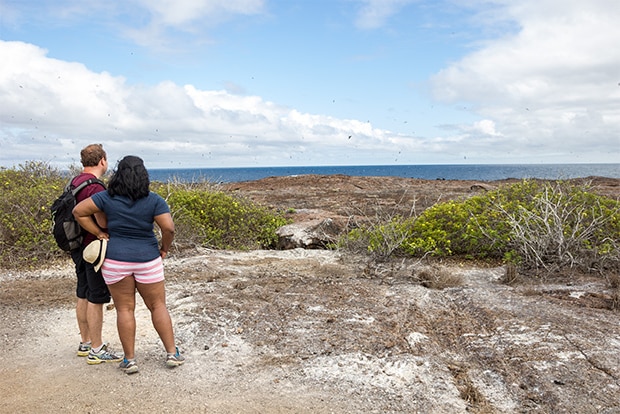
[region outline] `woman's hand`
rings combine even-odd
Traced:
[[[160,255],[162,259],[166,257],[169,250],[172,244],[174,237],[174,233],[175,229],[173,220],[170,213],[165,213],[154,217],[154,219],[161,231],[161,235]]]

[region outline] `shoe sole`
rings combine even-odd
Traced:
[[[87,364],[92,365],[100,364],[103,363],[120,362],[124,359],[123,358],[107,360],[95,359],[90,359],[90,357],[87,361]]]
[[[134,374],[139,372],[139,368],[138,367],[134,365],[134,366],[127,368],[121,368],[125,373],[129,375]]]
[[[77,354],[78,357],[87,357],[89,355],[89,351],[78,351]]]
[[[170,368],[173,368],[184,364],[186,362],[184,361],[166,361],[166,366]]]

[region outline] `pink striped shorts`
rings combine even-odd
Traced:
[[[102,275],[104,280],[107,285],[113,284],[129,276],[133,276],[136,282],[144,284],[156,283],[164,280],[164,272],[162,258],[158,257],[150,262],[130,262],[118,261],[110,259],[105,259],[101,269]]]

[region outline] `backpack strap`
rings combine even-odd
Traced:
[[[96,178],[91,178],[81,183],[76,187],[72,189],[72,193],[74,197],[84,188],[89,185],[96,183],[100,184],[101,185],[106,189],[105,185],[100,179]],[[69,186],[72,186],[72,183],[73,179],[69,182]]]

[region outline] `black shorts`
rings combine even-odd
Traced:
[[[98,304],[109,303],[111,299],[108,288],[104,281],[100,271],[96,273],[92,264],[87,262],[83,258],[83,251],[84,247],[72,251],[71,255],[75,265],[77,280],[76,297],[83,299],[87,299],[89,302]]]

